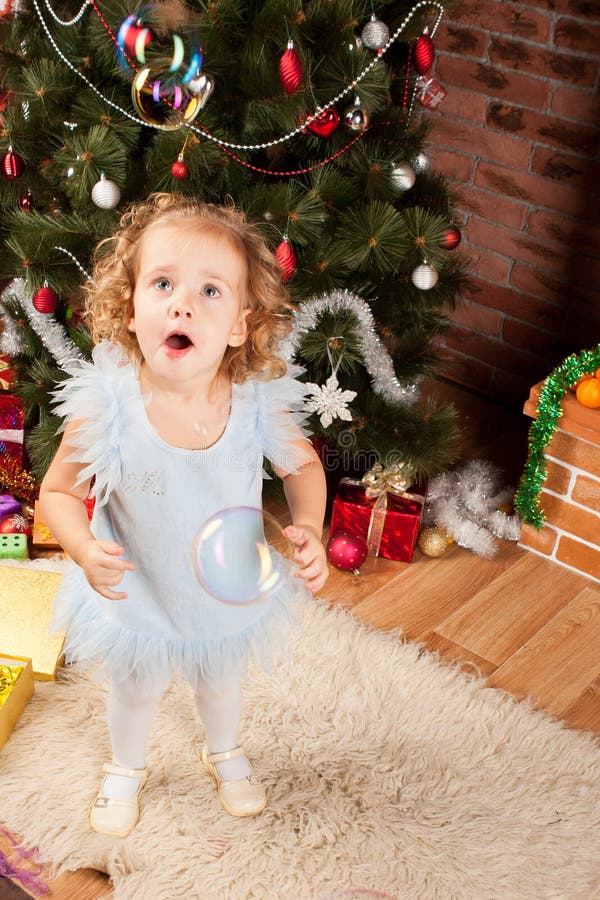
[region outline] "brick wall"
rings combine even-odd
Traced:
[[[426,113],[434,123],[429,149],[434,168],[446,174],[459,196],[456,206],[463,237],[462,247],[472,264],[474,290],[452,315],[453,327],[443,340],[446,376],[521,408],[532,384],[545,377],[565,356],[600,342],[600,226],[598,216],[598,47],[600,43],[600,4],[591,0],[529,0],[519,3],[496,0],[457,0],[435,35],[436,57],[431,73],[449,92],[437,109]]]
[[[540,501],[547,523],[539,530],[526,524],[522,527],[520,545],[526,549],[550,558],[561,565],[574,570],[600,583],[600,549],[598,541],[600,533],[600,409],[587,409],[579,404],[573,394],[568,394],[562,403],[563,413],[560,424],[546,450],[547,477],[544,483]],[[532,390],[524,409],[531,416],[535,418],[540,386],[538,383]]]

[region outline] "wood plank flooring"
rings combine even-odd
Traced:
[[[369,558],[358,577],[334,570],[322,595],[331,603],[343,605],[359,619],[381,629],[401,629],[406,640],[417,641],[447,661],[475,671],[487,679],[488,684],[522,698],[526,697],[572,727],[600,733],[600,585],[503,541],[497,555],[487,561],[453,544],[440,559],[428,559],[417,552],[411,564]],[[528,419],[449,383],[430,383],[426,389],[453,400],[459,409],[463,436],[462,459],[487,459],[499,465],[507,484],[516,484],[525,460]],[[64,874],[51,883],[50,900],[98,900],[112,896],[109,882],[102,873],[82,870]],[[0,835],[0,848],[6,853],[10,844]],[[5,897],[0,879],[0,900]]]

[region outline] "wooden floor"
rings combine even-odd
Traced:
[[[410,565],[369,558],[357,577],[334,570],[322,595],[332,603],[342,605],[360,619],[380,629],[401,628],[406,640],[419,642],[449,661],[480,673],[490,685],[509,692],[519,698],[527,698],[574,728],[600,732],[600,585],[503,541],[497,556],[488,561],[454,545],[439,559],[427,559],[418,552]],[[463,435],[462,459],[482,458],[498,464],[508,484],[516,485],[525,460],[527,424],[525,417],[447,383],[435,385],[436,393],[454,400],[460,412]],[[98,872],[84,870],[64,874],[52,882],[52,900],[98,900],[112,895],[107,877]],[[0,879],[0,900],[11,898]],[[0,837],[0,849],[7,853],[8,841]]]

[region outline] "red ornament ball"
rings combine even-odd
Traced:
[[[4,155],[2,159],[2,170],[5,176],[11,180],[13,180],[21,176],[25,168],[25,164],[23,158],[18,154],[11,150],[8,150]]]
[[[279,73],[280,79],[286,93],[293,94],[299,86],[302,80],[303,74],[303,68],[301,59],[294,47],[293,41],[289,41],[286,50],[281,57],[279,63]]]
[[[366,541],[362,537],[343,532],[341,532],[329,538],[326,547],[327,558],[333,566],[343,571],[351,572],[357,574],[360,567],[364,562],[368,555],[368,549]]]
[[[188,167],[184,161],[180,158],[171,164],[171,173],[174,178],[181,180],[188,178],[190,173]]]
[[[296,270],[297,262],[295,253],[291,245],[285,237],[275,250],[275,255],[282,272],[282,280],[285,282],[289,280]]]
[[[442,240],[442,247],[449,250],[455,249],[459,244],[461,240],[461,233],[457,226],[451,226],[445,233]]]
[[[28,536],[31,534],[32,530],[30,522],[25,517],[19,513],[14,513],[4,516],[0,521],[0,534],[24,534]]]
[[[435,50],[432,38],[426,31],[417,40],[414,55],[414,62],[416,70],[419,75],[425,75],[429,70],[434,62]]]
[[[34,203],[32,194],[29,189],[26,194],[20,199],[20,208],[25,212],[30,213],[34,208]]]
[[[39,313],[48,314],[54,312],[59,302],[59,296],[53,289],[46,285],[45,285],[37,291],[32,301],[35,308]]]

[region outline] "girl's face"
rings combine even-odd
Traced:
[[[224,232],[199,230],[197,223],[187,221],[181,224],[168,222],[151,227],[143,236],[138,261],[138,273],[133,296],[133,315],[127,327],[136,335],[145,365],[158,381],[170,385],[175,384],[209,383],[218,374],[227,346],[241,346],[247,337],[246,318],[250,310],[242,308],[246,275],[246,262]]]

